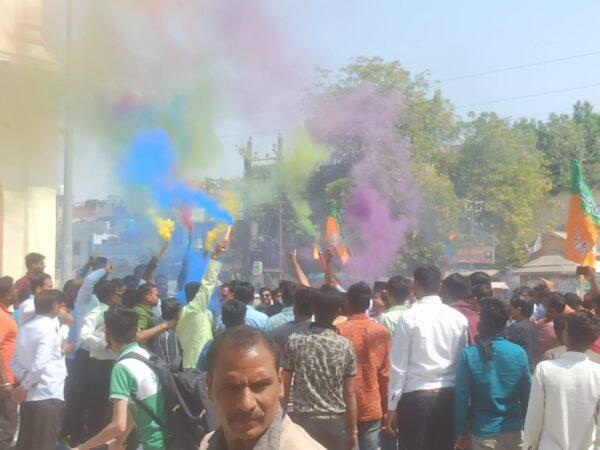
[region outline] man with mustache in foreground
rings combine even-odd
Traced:
[[[217,411],[221,427],[205,437],[200,446],[200,450],[273,450],[277,449],[294,450],[316,450],[325,448],[316,442],[300,427],[292,422],[279,405],[283,394],[283,377],[277,348],[263,333],[256,329],[244,326],[239,326],[225,331],[214,340],[207,357],[207,380],[209,395]]]

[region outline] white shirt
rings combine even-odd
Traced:
[[[539,363],[532,378],[532,386],[524,428],[523,449],[544,450],[590,450],[600,448],[600,419],[597,414],[600,409],[600,364],[592,362],[584,353],[566,351],[560,359],[544,361]]]
[[[391,364],[388,397],[388,410],[395,410],[402,394],[414,391],[438,389],[455,386],[455,363],[461,350],[468,344],[468,321],[464,315],[450,307],[443,304],[438,296],[426,296],[416,302],[411,308],[404,311],[397,323],[392,342],[390,357]]]
[[[64,382],[67,374],[65,362],[60,345],[58,329],[54,320],[46,316],[36,315],[33,319],[20,328],[18,332],[14,355],[11,361],[11,368],[16,378],[28,392],[26,401],[35,401],[51,399],[64,400]]]
[[[80,342],[82,347],[89,349],[91,358],[102,360],[115,360],[117,355],[111,349],[107,347],[105,335],[105,328],[104,313],[110,308],[105,304],[101,303],[95,307],[85,316],[83,325],[81,329],[80,338]]]

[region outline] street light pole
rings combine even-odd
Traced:
[[[476,215],[482,212],[484,203],[483,201],[465,200],[465,213],[469,216],[470,220],[470,243],[469,262],[471,270],[474,270],[473,252],[475,244],[475,219]]]

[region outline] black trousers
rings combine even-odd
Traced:
[[[90,358],[87,367],[87,384],[92,387],[85,394],[86,405],[85,430],[86,439],[89,439],[99,433],[111,420],[111,413],[109,397],[110,377],[112,369],[114,365],[114,361],[110,360],[99,360],[94,358]]]
[[[63,401],[56,399],[49,399],[47,400],[22,402],[20,409],[20,429],[16,446],[16,450],[56,450],[58,434],[63,408]]]
[[[454,388],[448,388],[435,391],[416,391],[408,393],[402,395],[397,407],[398,419],[398,450],[452,450],[454,446],[453,410],[454,394]]]
[[[14,435],[15,435],[18,423],[18,413],[17,404],[10,399],[6,400],[4,399],[0,399],[0,450],[8,450],[13,442]]]
[[[295,414],[290,416],[293,421],[304,429],[314,440],[318,442],[328,450],[346,450],[346,437],[345,420],[343,415],[320,416],[316,415]]]
[[[88,350],[78,349],[73,360],[67,360],[68,377],[66,381],[65,390],[65,411],[62,435],[70,436],[69,443],[72,447],[77,446],[85,441],[86,437],[85,425],[86,409],[88,404],[86,398],[94,388],[87,378],[89,361],[90,359]]]

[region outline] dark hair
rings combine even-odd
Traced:
[[[574,310],[576,310],[582,307],[583,303],[582,299],[576,294],[574,293],[565,293],[564,296],[565,303],[571,308]]]
[[[25,264],[27,269],[29,270],[32,266],[41,262],[45,260],[45,256],[42,255],[38,253],[30,253],[26,255],[25,260]]]
[[[135,307],[138,303],[138,295],[137,290],[133,289],[127,289],[123,294],[121,298],[121,302],[124,307],[131,308]]]
[[[126,283],[125,283],[124,279],[120,278],[113,278],[111,281],[113,282],[117,290],[118,289],[125,287],[126,287]]]
[[[185,293],[186,302],[189,303],[193,300],[197,293],[200,287],[200,283],[196,282],[191,282],[186,284],[184,289]]]
[[[392,277],[388,280],[386,291],[390,294],[396,299],[400,301],[405,301],[408,297],[412,289],[412,282],[409,278],[400,275]]]
[[[251,283],[245,282],[241,282],[240,285],[235,288],[234,295],[236,300],[238,300],[247,305],[251,305],[254,300],[254,289]]]
[[[494,337],[503,331],[509,318],[509,313],[505,303],[498,299],[493,297],[489,297],[481,300],[480,319],[477,327],[479,332],[478,341],[483,351],[484,358],[487,362],[493,358],[492,350],[492,346],[491,342]]]
[[[118,305],[113,305],[104,313],[105,325],[107,332],[112,339],[121,344],[128,344],[136,341],[138,326],[139,315],[134,311],[128,308]]]
[[[566,305],[565,299],[563,294],[556,292],[552,292],[548,297],[548,309],[552,309],[558,313],[558,314],[563,313]]]
[[[51,276],[45,273],[39,273],[41,274],[34,275],[31,279],[29,285],[29,287],[31,294],[35,294],[36,290],[39,288],[43,288],[44,283],[47,279],[51,279]]]
[[[474,287],[478,285],[484,284],[491,285],[491,276],[486,273],[482,271],[477,271],[472,273],[468,276],[468,277],[471,287]]]
[[[471,286],[468,278],[457,273],[452,273],[442,281],[442,290],[445,301],[452,302],[460,300],[468,300],[471,296]]]
[[[562,338],[562,335],[566,326],[568,318],[568,314],[563,313],[556,316],[553,321],[553,327],[555,334],[557,337],[561,336]]]
[[[279,284],[279,288],[282,294],[282,301],[285,306],[293,306],[297,289],[297,285],[289,280],[282,280]]]
[[[207,355],[207,371],[210,375],[214,369],[215,363],[218,355],[223,353],[223,347],[227,345],[234,348],[229,350],[237,350],[246,351],[261,344],[265,346],[269,352],[273,355],[276,370],[279,371],[280,365],[280,355],[279,350],[272,340],[262,332],[254,328],[246,326],[238,326],[227,329],[216,337],[211,345]]]
[[[36,314],[46,315],[52,311],[55,303],[62,303],[63,295],[61,291],[54,289],[43,291],[35,296],[34,300],[35,310]]]
[[[348,288],[347,295],[347,301],[349,306],[353,312],[362,312],[366,311],[369,307],[372,294],[371,288],[363,281],[353,284]]]
[[[533,300],[529,297],[525,295],[520,295],[514,296],[514,294],[510,301],[510,305],[516,309],[520,309],[521,313],[525,318],[529,318],[533,314],[534,308]]]
[[[171,298],[166,300],[166,301],[161,303],[162,317],[165,321],[169,321],[175,319],[182,308],[181,303],[176,299]]]
[[[116,284],[112,281],[102,281],[96,284],[94,288],[94,292],[99,301],[104,304],[110,304],[111,300],[116,294],[117,288]]]
[[[245,304],[238,300],[234,300],[226,302],[222,305],[222,314],[221,319],[226,328],[229,328],[237,326],[244,325],[247,308],[246,304]]]
[[[100,256],[95,258],[92,266],[92,270],[98,270],[104,268],[105,268],[108,263],[108,259],[105,257]]]
[[[11,293],[13,287],[14,281],[12,277],[8,276],[5,276],[0,278],[0,298],[4,298],[9,294]]]
[[[534,295],[538,295],[543,299],[547,297],[551,294],[551,292],[547,284],[543,282],[538,282],[533,288],[533,293]]]
[[[147,295],[151,293],[154,289],[158,289],[156,285],[152,283],[146,283],[141,285],[137,288],[136,303],[138,304],[142,303]]]
[[[127,286],[127,289],[136,289],[137,287],[137,282],[134,276],[132,275],[126,275],[123,279],[124,284]]]
[[[231,289],[231,284],[227,282],[223,283],[222,283],[219,288],[222,289],[224,288]]]
[[[259,295],[262,297],[264,292],[271,292],[270,288],[266,287],[262,287],[259,291]]]
[[[431,265],[427,266],[423,266],[419,267],[414,271],[413,276],[414,280],[420,287],[425,295],[429,295],[438,294],[440,290],[441,275],[438,267]]]
[[[485,283],[480,284],[472,285],[471,296],[475,299],[479,301],[484,298],[493,296],[493,290],[491,284]]]
[[[274,298],[277,297],[278,294],[282,294],[282,293],[281,289],[277,288],[275,288],[272,292],[272,294]]]
[[[311,317],[311,289],[304,287],[299,287],[296,293],[294,304],[294,315],[304,317]]]
[[[520,286],[513,291],[512,297],[515,298],[520,296],[531,300],[534,296],[534,290],[531,288],[527,286]]]
[[[594,316],[589,312],[576,312],[567,316],[566,332],[569,338],[569,350],[583,352],[587,351],[598,338],[600,334],[600,318]]]
[[[315,316],[315,320],[322,325],[331,325],[337,313],[340,309],[342,298],[337,291],[333,292],[321,289],[317,290],[315,289],[311,289],[311,310]]]

